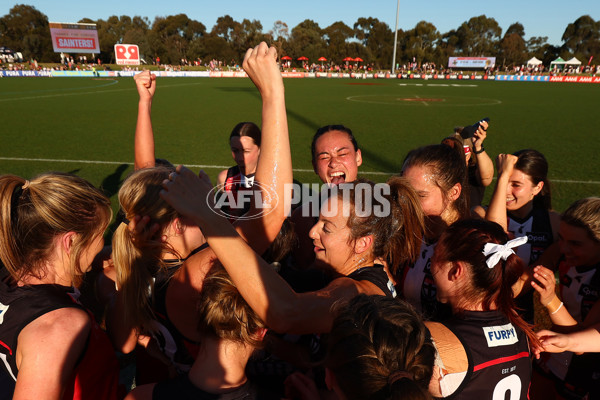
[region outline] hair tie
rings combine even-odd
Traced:
[[[405,371],[399,370],[397,370],[390,374],[388,378],[388,384],[391,385],[397,381],[398,380],[406,378],[412,381],[414,378],[413,374],[411,374]]]
[[[523,236],[510,240],[505,244],[486,243],[483,249],[484,256],[491,256],[485,260],[488,268],[494,268],[496,264],[501,260],[499,259],[506,260],[511,255],[516,253],[511,249],[526,243],[528,240],[528,236]]]
[[[21,188],[22,190],[26,190],[30,185],[30,181],[28,180],[26,180],[24,184],[23,184]]]

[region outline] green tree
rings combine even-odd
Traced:
[[[349,40],[354,37],[354,30],[341,21],[338,21],[323,29],[324,37],[327,44],[327,56],[330,60],[342,65],[344,57],[353,56],[349,51]]]
[[[461,51],[462,55],[469,56],[489,56],[497,54],[498,46],[502,30],[494,18],[488,18],[484,15],[471,18],[468,22],[464,22],[457,30],[457,35],[459,39],[457,46]]]
[[[515,66],[524,64],[527,55],[526,50],[526,43],[524,39],[525,32],[523,25],[517,22],[510,25],[500,43],[500,52],[503,61],[502,65]]]
[[[393,48],[393,32],[386,23],[380,21],[376,18],[368,17],[370,18],[359,18],[354,25],[355,35],[358,40],[368,49],[371,54],[371,60],[373,60],[376,68],[391,68]]]
[[[435,50],[441,38],[441,35],[435,26],[431,23],[424,21],[420,21],[413,29],[406,32],[402,35],[403,55],[401,59],[411,63],[414,58],[418,63],[429,62],[435,62]]]
[[[266,35],[270,36],[270,40],[276,48],[279,56],[285,55],[284,52],[284,45],[287,54],[287,43],[290,37],[289,32],[288,24],[280,20],[276,20],[273,27]]]
[[[19,4],[11,8],[9,13],[0,18],[0,37],[3,45],[10,48],[16,52],[22,52],[25,59],[36,59],[43,62],[58,61],[59,57],[53,50],[50,34],[47,16],[32,6]]]
[[[600,56],[600,21],[596,21],[588,15],[580,16],[575,22],[569,24],[563,33],[562,40],[564,43],[562,47],[563,53],[567,52],[571,55],[577,57],[585,64],[591,55],[597,60]]]
[[[326,43],[323,37],[323,32],[317,23],[308,19],[300,23],[292,29],[289,45],[290,54],[294,59],[303,56],[308,57],[310,61],[316,62],[318,58],[326,56]]]

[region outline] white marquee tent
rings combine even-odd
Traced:
[[[534,57],[527,61],[527,67],[530,68],[538,66],[543,62],[535,57]]]

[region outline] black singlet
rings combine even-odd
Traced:
[[[367,281],[374,284],[376,286],[388,297],[396,298],[396,292],[393,285],[384,269],[383,265],[377,264],[370,267],[364,267],[357,270],[346,276],[356,281]]]
[[[499,311],[464,311],[461,316],[454,316],[443,324],[451,330],[462,342],[469,360],[469,366],[467,374],[462,383],[453,394],[453,398],[460,399],[505,399],[510,391],[510,399],[528,399],[528,393],[532,370],[527,336],[522,330],[515,326]]]

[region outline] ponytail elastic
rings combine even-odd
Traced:
[[[397,370],[390,374],[388,378],[388,384],[391,385],[397,381],[397,380],[404,379],[414,380],[414,375],[409,373],[405,371]]]

